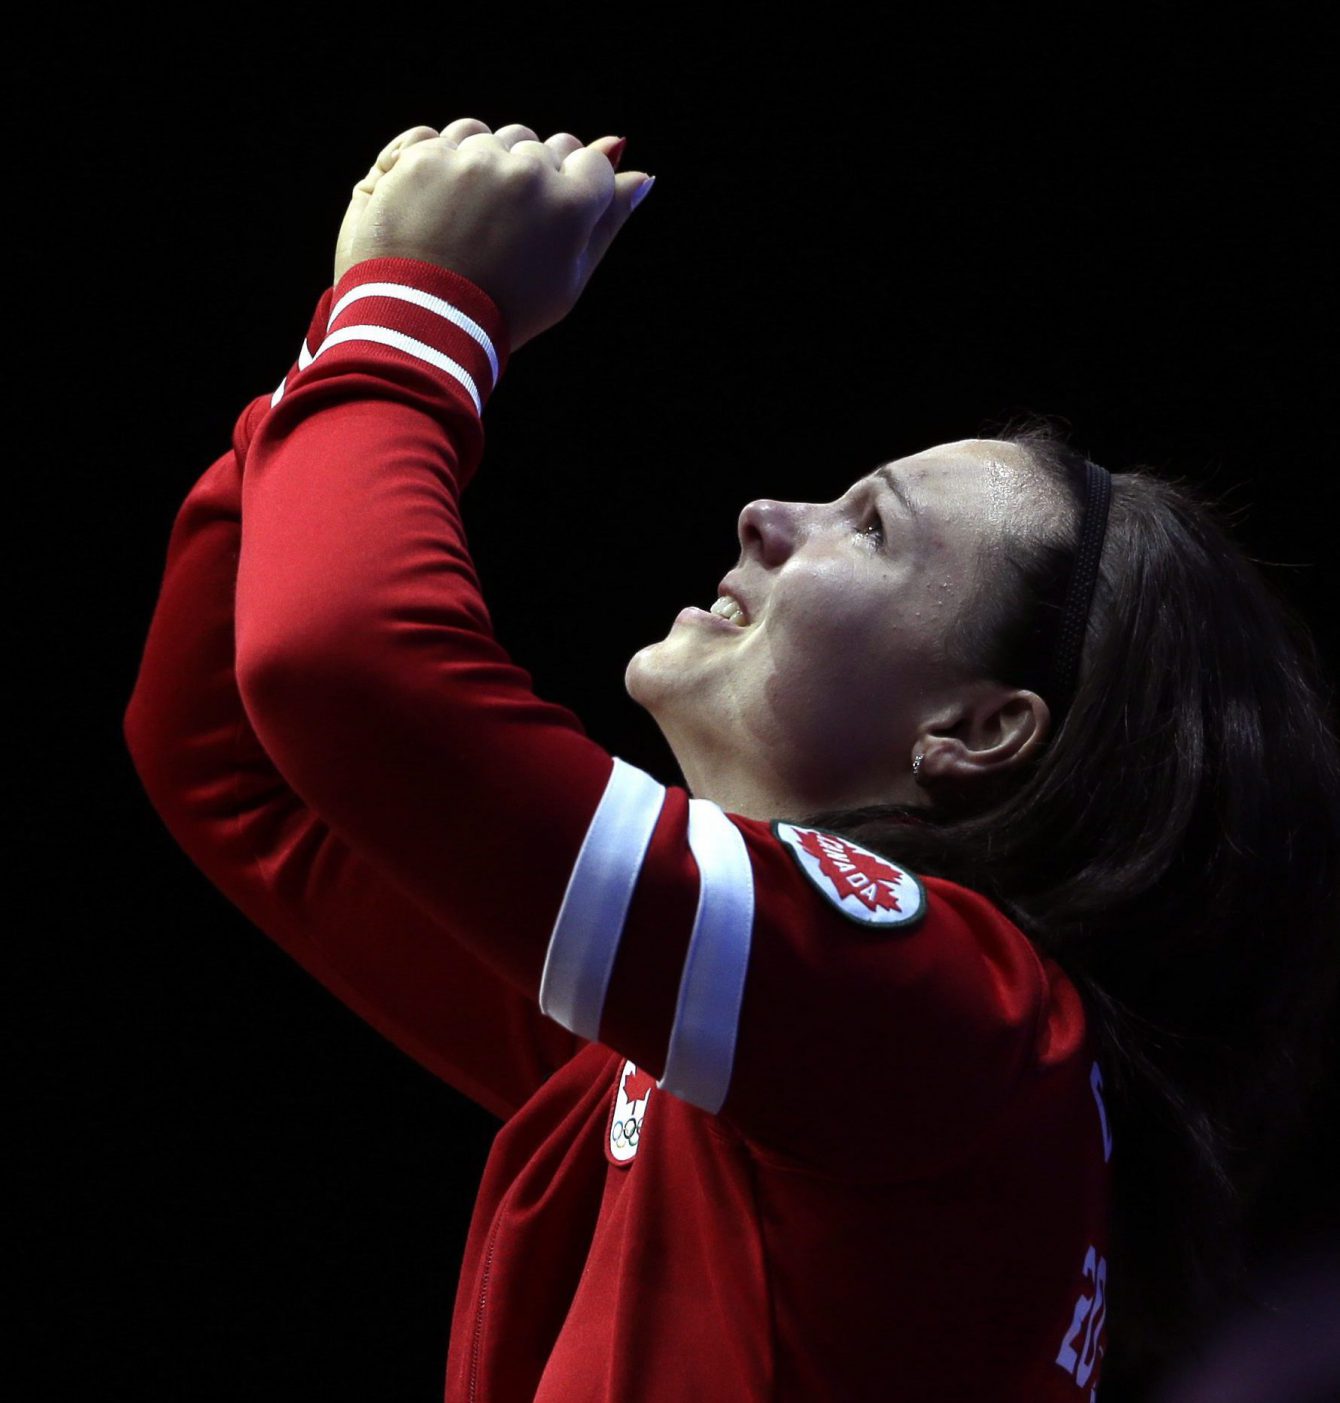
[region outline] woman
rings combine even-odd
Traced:
[[[541,700],[493,637],[462,528],[461,497],[483,457],[482,408],[515,349],[565,316],[631,211],[643,176],[614,173],[620,146],[465,120],[401,134],[356,189],[301,357],[277,390],[253,402],[179,514],[125,734],[148,795],[186,852],[242,910],[342,1000],[425,1066],[505,1120],[484,1172],[453,1314],[447,1399],[1094,1399],[1108,1343],[1134,1365],[1181,1351],[1223,1302],[1243,1294],[1239,1220],[1311,1087],[1336,977],[1335,892],[1340,772],[1308,638],[1192,494],[1142,471],[1106,474],[1045,426],[930,448],[864,475],[831,504],[751,503],[740,516],[741,561],[722,583],[721,618],[690,609],[628,665],[627,688],[664,729],[688,784],[669,788],[593,744],[572,712]]]

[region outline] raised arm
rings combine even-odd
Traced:
[[[124,723],[124,737],[146,793],[173,837],[201,871],[249,918],[328,990],[421,1065],[494,1114],[505,1118],[586,1041],[560,1026],[480,961],[384,873],[341,838],[293,792],[258,741],[239,696],[234,670],[234,597],[242,536],[241,505],[245,458],[256,428],[282,397],[283,387],[252,402],[235,422],[232,447],[205,471],[185,499],[171,531],[163,582]],[[321,297],[301,357],[284,381],[287,386],[325,336],[334,290]]]

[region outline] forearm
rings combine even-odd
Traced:
[[[289,783],[339,834],[402,882],[426,908],[465,930],[491,929],[492,938],[471,948],[522,992],[535,995],[544,945],[499,923],[489,870],[505,885],[516,861],[487,839],[488,825],[567,773],[563,756],[576,754],[578,773],[564,799],[593,809],[611,765],[569,710],[541,701],[494,637],[464,536],[460,498],[482,455],[483,431],[476,405],[492,379],[489,349],[465,331],[491,319],[484,294],[450,275],[418,265],[399,299],[374,294],[352,300],[347,329],[337,317],[332,347],[309,367],[258,431],[244,486],[244,537],[237,592],[239,686],[257,733]],[[363,265],[352,280],[368,287],[379,271]],[[441,292],[457,298],[445,315],[433,308]],[[465,385],[446,365],[462,366],[475,388]],[[542,883],[532,863],[527,890]]]

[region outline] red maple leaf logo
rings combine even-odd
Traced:
[[[840,836],[811,830],[798,830],[800,847],[818,860],[821,873],[830,879],[839,897],[853,895],[870,910],[886,909],[901,911],[895,887],[903,882],[904,874],[897,868],[872,854],[858,849]]]
[[[623,1080],[623,1087],[624,1095],[630,1103],[639,1101],[645,1097],[655,1085],[655,1078],[648,1072],[639,1069],[635,1066],[633,1071],[626,1074]]]

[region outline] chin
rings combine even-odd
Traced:
[[[694,669],[685,667],[683,659],[666,650],[664,641],[646,645],[632,656],[625,670],[624,685],[628,696],[653,715],[659,710],[668,713],[701,689],[701,683],[694,680]]]
[[[658,645],[650,644],[636,652],[625,667],[624,684],[627,694],[635,701],[646,707],[650,691],[654,690],[655,669],[644,656]]]

